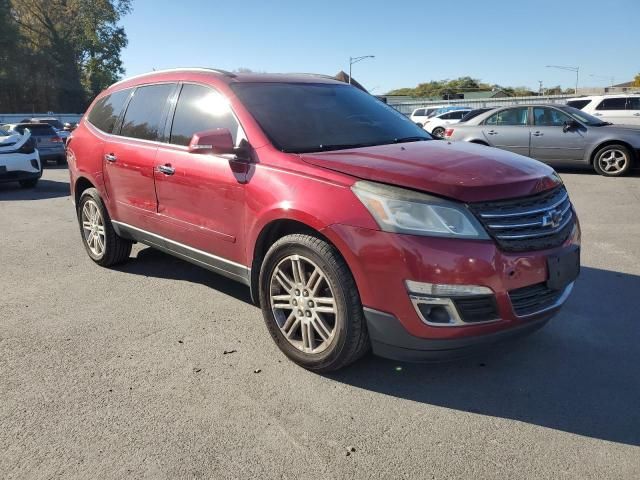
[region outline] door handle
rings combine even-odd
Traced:
[[[602,116],[602,114],[597,112],[593,113],[594,116]]]
[[[491,130],[486,133],[489,135],[494,135],[498,134],[498,132],[494,130]]]
[[[636,116],[640,116],[640,113],[635,113],[632,115]]]
[[[532,132],[532,136],[536,136],[537,137],[545,135],[539,131],[537,131],[533,133]]]
[[[158,165],[157,168],[158,171],[166,175],[173,175],[175,172],[175,168],[174,168],[169,165]]]
[[[109,162],[113,163],[117,161],[117,159],[116,155],[112,154],[105,154],[104,157],[105,160]]]

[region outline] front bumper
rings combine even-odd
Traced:
[[[542,251],[509,253],[501,251],[492,241],[447,239],[396,234],[343,225],[331,225],[326,234],[336,243],[354,275],[365,311],[374,350],[379,355],[398,359],[402,358],[414,360],[458,356],[464,351],[538,329],[557,312],[568,296],[568,292],[562,292],[543,308],[524,311],[513,303],[510,295],[520,295],[525,302],[529,299],[523,296],[528,289],[545,283],[548,278],[547,257],[580,244],[580,231],[577,222],[574,231],[562,246]],[[438,284],[485,286],[492,290],[496,316],[489,321],[473,322],[450,326],[428,324],[420,314],[415,297],[408,292],[405,280]]]

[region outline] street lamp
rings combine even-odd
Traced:
[[[576,82],[574,94],[578,94],[579,69],[579,66],[574,67],[570,66],[548,65],[545,66],[548,68],[554,68],[564,70],[571,71],[576,73]]]
[[[352,65],[355,63],[359,62],[368,58],[375,58],[375,56],[373,55],[367,55],[363,56],[355,57],[350,57],[349,62],[349,84],[351,84],[352,70]]]

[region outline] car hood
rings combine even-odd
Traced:
[[[552,168],[533,159],[490,147],[460,142],[438,141],[434,140],[317,153],[301,154],[302,159],[307,163],[347,174],[362,179],[410,188],[466,202],[489,201],[531,195],[551,188],[560,183],[560,179]]]

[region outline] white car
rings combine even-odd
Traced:
[[[444,136],[445,128],[449,125],[458,123],[465,115],[471,111],[471,109],[461,109],[444,112],[426,120],[422,128],[436,137],[441,138]]]
[[[42,175],[42,166],[38,151],[35,147],[35,142],[31,137],[31,133],[27,130],[22,134],[15,132],[8,132],[0,127],[0,182],[18,182],[22,188],[34,188]]]
[[[612,95],[586,96],[567,100],[567,105],[574,107],[599,118],[604,121],[614,124],[640,125],[640,94],[618,94]]]
[[[445,105],[437,105],[431,106],[418,108],[413,111],[410,118],[414,123],[420,124],[422,127],[424,124],[431,115],[432,114],[441,108],[447,107]]]

